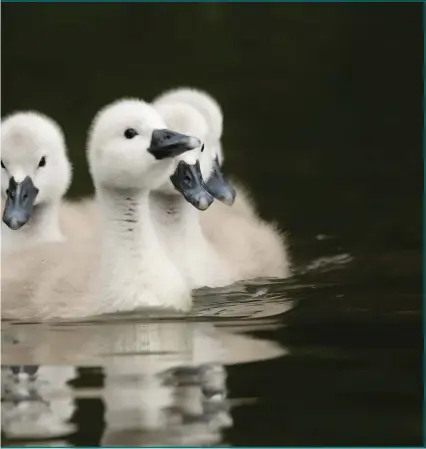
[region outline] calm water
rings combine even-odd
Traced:
[[[223,142],[226,156],[225,171],[249,186],[264,218],[276,220],[287,231],[298,275],[284,281],[260,281],[215,291],[198,292],[191,318],[129,315],[82,323],[48,325],[18,323],[2,325],[2,445],[208,445],[421,445],[423,388],[422,361],[423,357],[421,259],[423,37],[421,4],[384,3],[198,4],[2,4],[2,114],[31,107],[54,117],[64,128],[75,173],[70,195],[84,195],[91,190],[83,148],[89,123],[98,109],[121,96],[140,96],[149,100],[166,88],[190,84],[207,90],[221,102],[225,115]]]
[[[356,259],[345,253],[313,262],[291,280],[242,284],[225,290],[199,292],[191,318],[184,320],[174,317],[119,316],[90,322],[49,325],[31,324],[9,324],[2,327],[2,425],[4,445],[211,445],[419,445],[421,441],[422,371],[421,295],[418,286],[419,274],[409,267],[418,266],[418,253],[398,253],[366,254]]]

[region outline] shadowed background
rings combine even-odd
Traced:
[[[276,219],[290,234],[296,258],[303,255],[305,246],[318,234],[337,236],[349,247],[379,245],[401,249],[420,249],[421,232],[422,161],[421,156],[422,112],[422,67],[423,53],[421,4],[232,4],[226,3],[171,4],[2,4],[2,115],[21,109],[36,109],[50,115],[63,126],[74,166],[74,179],[69,195],[78,196],[92,192],[84,152],[87,129],[96,111],[113,100],[125,96],[139,96],[149,101],[165,89],[181,85],[198,87],[211,93],[222,105],[225,117],[223,142],[226,155],[225,171],[250,187],[264,217]]]
[[[301,313],[303,319],[318,326],[309,332],[272,334],[268,336],[288,344],[339,345],[346,351],[362,348],[351,363],[344,358],[315,364],[304,352],[259,365],[228,366],[230,391],[238,398],[255,394],[264,399],[257,406],[236,409],[236,426],[228,433],[231,444],[357,444],[420,444],[422,378],[420,361],[423,348],[419,321],[421,252],[423,40],[421,3],[300,3],[240,4],[223,3],[161,4],[2,4],[2,116],[19,109],[36,109],[58,120],[65,132],[75,173],[69,196],[81,196],[92,192],[84,151],[87,129],[97,110],[122,96],[139,96],[149,101],[164,90],[179,86],[192,86],[207,90],[221,103],[224,113],[225,171],[249,186],[264,218],[276,219],[289,234],[295,261],[304,262],[327,252],[374,253],[380,257],[357,259],[352,273],[339,275],[350,286],[341,292],[332,288],[330,294],[320,294]],[[81,425],[81,445],[98,444],[102,415],[100,400],[78,410],[76,419]],[[397,327],[382,333],[379,320],[382,316],[394,318]],[[361,284],[365,272],[371,284]]]

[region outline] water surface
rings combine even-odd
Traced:
[[[77,323],[37,324],[8,323],[2,327],[2,427],[5,445],[124,445],[311,445],[315,444],[400,445],[420,444],[422,396],[421,356],[422,352],[421,297],[417,285],[418,274],[406,268],[416,264],[416,253],[389,254],[379,256],[370,253],[361,261],[340,255],[315,261],[291,279],[245,283],[225,289],[200,291],[195,299],[195,307],[187,319],[129,314]]]

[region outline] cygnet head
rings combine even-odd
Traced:
[[[154,104],[160,104],[164,102],[168,103],[173,102],[183,103],[191,105],[201,113],[206,122],[209,129],[209,138],[219,141],[222,135],[223,129],[223,114],[221,108],[216,100],[206,92],[198,89],[187,87],[183,87],[179,88],[171,89],[163,93],[154,100]]]
[[[157,111],[150,105],[141,100],[133,99],[124,99],[116,102],[106,107],[99,112],[93,121],[88,140],[88,158],[90,170],[96,187],[116,191],[138,191],[155,189],[167,181],[168,176],[173,165],[173,158],[185,152],[198,147],[201,143],[197,138],[168,130],[164,122]]]
[[[59,126],[51,119],[37,112],[18,112],[2,120],[1,129],[1,181],[2,195],[6,200],[3,215],[3,222],[13,230],[19,229],[29,221],[35,208],[59,202],[68,189],[71,179],[71,166],[68,159],[64,136]]]
[[[222,111],[217,101],[211,96],[205,92],[194,88],[177,88],[165,92],[154,100],[154,104],[157,106],[164,104],[176,103],[189,105],[196,109],[203,117],[207,124],[208,131],[204,141],[206,145],[204,157],[208,158],[212,160],[212,167],[209,178],[206,182],[207,189],[213,197],[231,206],[235,200],[236,192],[234,188],[227,182],[220,168],[224,159],[220,141],[223,129],[223,116]]]
[[[205,144],[202,143],[199,147],[176,158],[174,170],[169,182],[166,183],[157,190],[167,194],[182,194],[185,199],[199,210],[205,210],[213,203],[214,198],[207,192],[205,182],[208,178],[212,169],[212,159],[207,157],[200,158],[205,149]],[[174,102],[172,103],[163,103],[156,106],[156,109],[164,120],[168,128],[178,132],[195,136],[202,142],[204,141],[208,132],[207,123],[199,112],[191,106],[181,103]]]

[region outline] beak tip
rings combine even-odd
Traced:
[[[202,211],[203,211],[209,208],[213,201],[213,199],[202,198],[199,202],[198,201],[197,208]]]
[[[200,146],[201,146],[201,141],[197,138],[193,136],[188,136],[188,147],[191,147],[189,148],[194,149]]]
[[[8,220],[3,219],[3,221],[10,229],[15,231],[20,229],[25,223],[26,222],[24,222],[15,218],[10,218],[12,219]]]
[[[229,186],[229,187],[221,200],[226,204],[226,205],[231,206],[234,204],[236,196],[236,192],[233,188]]]
[[[229,187],[225,188],[227,189],[222,189],[222,191],[218,191],[214,190],[212,194],[215,198],[223,203],[228,206],[232,206],[234,204],[236,197],[236,192],[233,188]]]
[[[224,204],[226,204],[228,206],[232,206],[234,203],[235,199],[233,198],[227,198],[225,199],[224,200]]]

